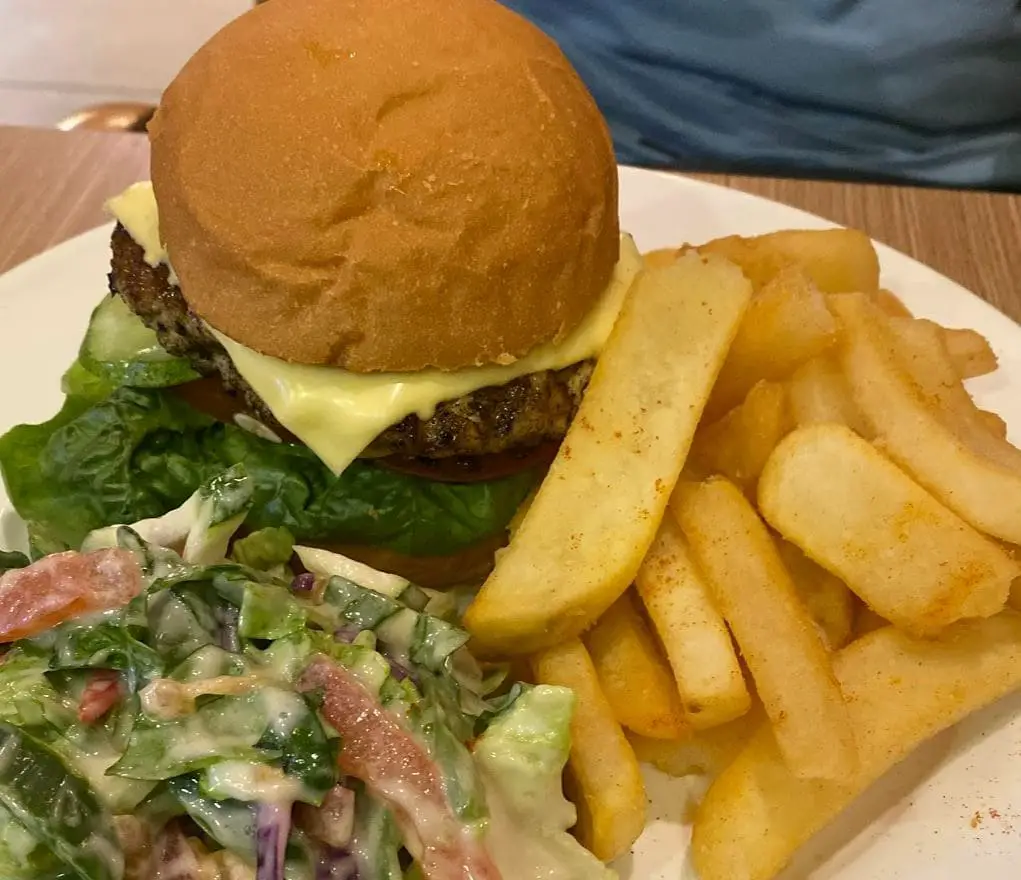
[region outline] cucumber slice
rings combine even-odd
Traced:
[[[197,379],[199,375],[186,359],[175,357],[162,348],[155,333],[142,322],[119,296],[113,295],[105,298],[94,310],[79,353],[81,364],[91,373],[117,385],[152,388],[173,386]]]

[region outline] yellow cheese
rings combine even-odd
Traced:
[[[334,367],[293,364],[255,352],[209,327],[231,358],[238,371],[282,425],[312,449],[335,473],[343,472],[383,430],[413,413],[428,420],[438,405],[484,387],[502,385],[529,373],[563,368],[598,355],[609,336],[626,295],[644,262],[631,237],[622,235],[619,260],[605,293],[584,321],[558,345],[544,344],[512,364],[472,367],[450,372],[430,369],[409,373],[357,374]],[[109,204],[111,210],[150,257],[165,263],[167,254],[160,243],[157,215],[151,185],[137,184]]]
[[[107,201],[105,208],[125,229],[135,242],[143,248],[144,258],[149,265],[154,267],[160,264],[167,265],[170,272],[170,283],[177,284],[176,277],[169,262],[166,250],[161,240],[159,228],[158,210],[153,191],[152,182],[143,181],[132,185],[123,192]]]

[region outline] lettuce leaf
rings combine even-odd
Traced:
[[[28,523],[34,546],[47,551],[79,546],[86,533],[103,526],[155,517],[182,504],[202,483],[233,464],[243,463],[256,486],[247,523],[250,528],[285,527],[297,541],[368,544],[415,556],[446,555],[502,532],[539,475],[530,472],[488,482],[468,484],[439,483],[358,461],[337,477],[308,449],[298,445],[274,443],[232,425],[215,422],[166,391],[121,387],[97,402],[98,389],[73,382],[61,412],[43,425],[18,425],[0,439],[0,471],[15,508]]]

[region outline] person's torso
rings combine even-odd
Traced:
[[[503,0],[552,34],[575,64],[609,118],[622,161],[646,164],[844,171],[946,182],[1021,186],[1021,6],[1014,0],[687,0]]]

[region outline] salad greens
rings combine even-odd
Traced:
[[[140,592],[122,607],[68,619],[12,644],[0,664],[0,877],[54,880],[123,880],[151,869],[149,850],[129,845],[130,829],[181,872],[174,877],[269,880],[399,880],[430,877],[417,834],[408,839],[406,803],[421,804],[423,828],[441,821],[493,865],[485,880],[585,880],[615,876],[566,833],[575,818],[559,787],[567,756],[573,696],[563,688],[514,686],[495,691],[502,678],[484,671],[467,652],[467,634],[452,622],[429,613],[439,596],[334,554],[305,555],[313,564],[297,575],[288,568],[294,546],[289,532],[273,527],[229,544],[236,529],[258,509],[258,482],[238,465],[203,482],[170,513],[126,526],[106,526],[85,537],[84,551],[126,554],[141,571]],[[345,673],[358,699],[390,718],[402,734],[353,726],[341,738],[324,703],[339,698],[329,684],[306,684],[308,670],[324,663]],[[4,554],[8,587],[27,560]],[[440,794],[420,788],[422,772],[439,780]],[[405,820],[399,823],[391,809],[399,805]],[[59,564],[61,556],[35,565]]]
[[[132,522],[157,516],[179,505],[209,479],[234,464],[243,464],[252,480],[254,501],[247,523],[251,528],[284,527],[299,541],[373,545],[414,556],[447,555],[502,532],[538,478],[531,472],[475,484],[443,483],[391,471],[366,461],[357,461],[337,477],[305,446],[269,440],[234,424],[219,423],[190,407],[171,388],[196,377],[188,366],[159,348],[153,335],[118,297],[107,297],[95,311],[80,357],[66,372],[62,384],[66,397],[61,411],[44,424],[16,426],[0,439],[0,472],[15,509],[28,524],[36,554],[78,547],[88,531],[116,522]]]

